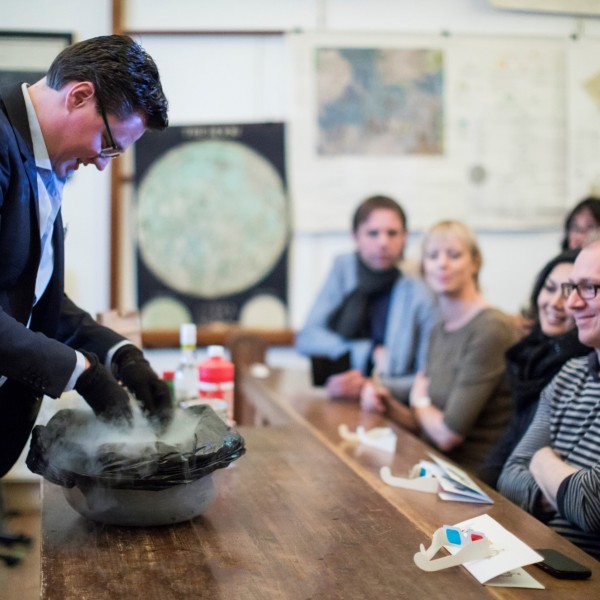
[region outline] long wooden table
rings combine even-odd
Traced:
[[[271,369],[267,377],[257,377],[247,373],[243,380],[245,396],[255,409],[257,423],[280,425],[293,422],[307,429],[344,463],[397,509],[400,514],[416,526],[422,533],[421,542],[427,546],[434,531],[443,524],[453,524],[487,513],[533,548],[555,548],[592,569],[593,575],[588,582],[576,582],[555,579],[534,566],[526,569],[549,590],[559,590],[570,595],[600,593],[600,563],[483,483],[477,482],[495,501],[494,505],[442,501],[437,495],[390,487],[381,480],[379,473],[382,466],[389,466],[393,474],[406,477],[411,466],[423,459],[430,459],[429,453],[444,457],[423,441],[389,421],[383,416],[359,410],[356,402],[329,399],[324,389],[311,387],[307,371]],[[354,431],[360,424],[367,429],[380,426],[393,427],[398,437],[396,451],[394,455],[345,442],[339,435],[338,426],[343,423]],[[522,598],[536,591],[518,590],[516,597]],[[499,597],[512,597],[509,589],[499,591]],[[471,576],[463,570],[464,577]]]
[[[443,502],[436,496],[387,487],[378,477],[379,467],[388,463],[396,475],[426,456],[427,447],[414,437],[400,431],[396,456],[349,446],[337,436],[337,424],[374,426],[382,423],[381,417],[361,413],[354,404],[328,401],[320,391],[309,388],[305,374],[274,372],[267,378],[243,377],[244,392],[268,427],[241,427],[247,443],[247,454],[231,466],[214,474],[218,497],[204,515],[184,524],[151,528],[133,528],[99,525],[83,518],[69,507],[59,487],[43,482],[42,537],[42,598],[55,600],[176,599],[198,598],[225,599],[275,599],[498,598],[565,598],[594,597],[600,592],[600,565],[509,502],[496,495],[493,507]],[[579,582],[555,580],[533,566],[527,569],[547,587],[547,591],[483,587],[461,567],[428,574],[415,567],[412,557],[421,542],[427,545],[434,530],[444,523],[453,523],[487,512],[533,547],[555,547],[595,570],[591,580]]]

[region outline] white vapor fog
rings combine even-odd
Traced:
[[[158,434],[142,413],[137,403],[132,401],[132,408],[134,417],[132,426],[119,426],[99,420],[89,409],[62,411],[56,414],[68,415],[68,426],[61,431],[61,440],[53,443],[48,458],[49,462],[65,469],[81,473],[81,466],[85,463],[85,474],[90,475],[100,473],[106,466],[104,459],[107,452],[116,452],[121,459],[137,461],[142,464],[166,446],[170,446],[172,451],[190,453],[196,445],[195,433],[199,420],[199,416],[189,411],[177,409],[171,422],[166,431]],[[82,464],[82,454],[86,456]]]

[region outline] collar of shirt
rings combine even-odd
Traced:
[[[64,180],[59,180],[53,172],[47,149],[39,121],[29,94],[27,84],[22,84],[21,88],[26,106],[28,122],[32,139],[34,157],[37,170],[37,207],[41,252],[35,286],[34,306],[38,301],[45,291],[54,271],[54,249],[52,243],[52,235],[56,219],[60,210]]]
[[[28,120],[32,139],[34,156],[37,167],[52,170],[51,164],[39,121],[28,91],[28,83],[22,83],[22,91],[26,107]]]
[[[596,381],[600,381],[600,364],[598,356],[596,350],[593,350],[588,356],[588,368],[590,376]]]

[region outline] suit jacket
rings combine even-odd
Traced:
[[[425,368],[429,335],[432,325],[438,321],[438,311],[432,294],[422,281],[402,274],[392,288],[385,332],[384,344],[388,351],[389,362],[387,372],[382,374],[382,382],[401,400],[407,399],[412,382],[417,371]],[[305,325],[296,338],[296,348],[302,353],[308,355],[323,355],[334,359],[350,351],[352,368],[365,371],[372,349],[371,338],[348,340],[327,327],[329,317],[345,298],[358,284],[358,270],[356,253],[338,256],[308,316]]]
[[[64,234],[61,213],[57,216],[53,232],[54,271],[46,290],[34,308],[35,285],[41,254],[38,209],[37,174],[25,103],[20,86],[13,86],[0,90],[0,374],[9,378],[0,388],[0,476],[4,475],[17,459],[26,442],[38,412],[42,395],[57,397],[62,393],[76,365],[75,349],[84,349],[96,353],[103,361],[109,349],[124,338],[111,330],[97,324],[90,315],[75,305],[64,293]],[[27,323],[31,315],[29,329]]]

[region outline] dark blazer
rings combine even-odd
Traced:
[[[76,365],[75,348],[95,352],[103,361],[109,349],[124,338],[111,330],[99,325],[64,294],[64,234],[61,213],[57,216],[53,232],[54,270],[46,291],[33,308],[35,285],[41,252],[38,212],[36,167],[25,105],[20,85],[0,89],[0,374],[9,378],[0,388],[0,478],[13,465],[25,445],[38,412],[42,396],[58,397],[63,391]]]

